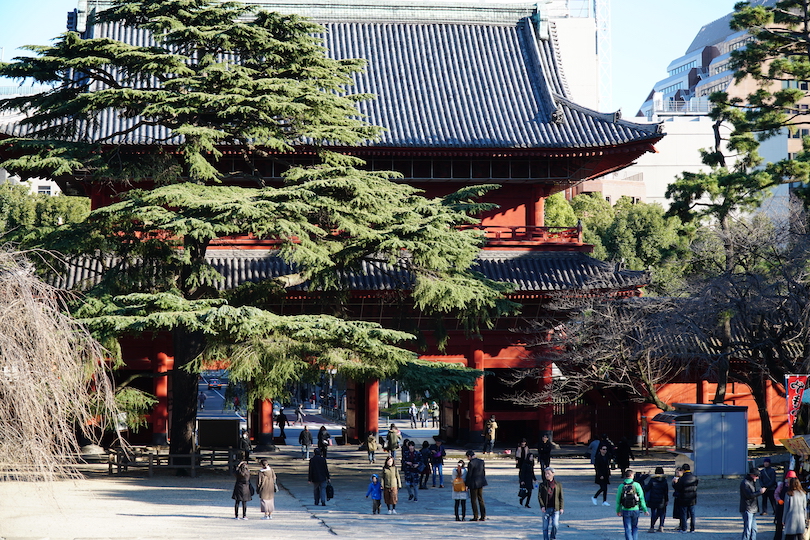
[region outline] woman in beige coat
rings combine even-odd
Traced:
[[[387,506],[389,514],[396,514],[396,506],[398,499],[398,490],[401,486],[401,482],[398,469],[394,463],[394,458],[391,456],[387,456],[381,475],[384,500]]]
[[[275,510],[274,505],[274,498],[276,490],[276,475],[272,468],[270,468],[266,459],[262,459],[260,463],[262,467],[258,474],[257,487],[258,494],[261,502],[261,511],[264,515],[263,519],[272,519],[272,514]]]

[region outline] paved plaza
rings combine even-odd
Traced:
[[[330,447],[328,460],[336,497],[324,507],[313,505],[312,487],[307,483],[307,462],[301,459],[299,447],[291,444],[267,455],[260,453],[255,458],[267,457],[278,474],[280,487],[273,520],[262,520],[256,496],[248,508],[248,520],[233,520],[232,477],[225,471],[205,471],[197,478],[178,477],[167,471],[160,471],[151,479],[140,469],[122,476],[107,476],[106,465],[88,465],[85,480],[50,483],[0,482],[0,539],[9,540],[117,539],[244,540],[261,539],[382,538],[425,539],[463,538],[512,539],[543,538],[535,490],[531,508],[519,507],[517,473],[512,459],[500,456],[486,457],[488,487],[484,490],[487,509],[487,522],[455,522],[449,477],[445,476],[445,488],[420,490],[418,502],[408,502],[406,490],[401,490],[397,515],[371,515],[371,501],[365,498],[369,477],[382,467],[380,458],[375,466],[368,463],[365,451],[358,451],[356,445]],[[552,456],[552,464],[565,488],[565,508],[558,540],[600,539],[623,540],[622,524],[613,507],[594,506],[590,498],[597,488],[589,460],[574,455],[573,449],[566,449],[564,458]],[[688,536],[697,540],[728,540],[740,538],[742,523],[738,510],[740,478],[724,479],[702,479],[698,490],[697,533]],[[664,452],[637,458],[632,465],[635,470],[651,472],[656,465],[663,465],[670,476],[674,468],[674,457]],[[640,521],[640,540],[663,540],[656,535],[674,536],[675,519],[667,517],[665,533],[648,534],[649,518],[643,515]],[[406,422],[398,424],[407,438],[432,441],[433,429],[408,429]],[[772,516],[759,516],[759,540],[773,538]],[[446,475],[466,449],[450,447],[446,461]],[[614,502],[618,471],[611,484],[608,501]],[[297,441],[297,429],[287,428],[288,442]],[[339,426],[327,426],[333,435],[340,433]],[[251,466],[254,477],[259,465],[254,460]]]

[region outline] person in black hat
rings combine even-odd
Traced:
[[[488,485],[485,472],[485,464],[483,460],[475,457],[475,451],[469,450],[465,453],[469,460],[467,469],[466,484],[470,495],[473,518],[471,521],[484,521],[486,518],[486,510],[483,495],[483,488]]]
[[[759,499],[766,491],[766,487],[758,487],[759,470],[755,468],[751,468],[749,472],[743,479],[740,485],[740,501],[739,510],[743,519],[743,525],[742,540],[756,540],[757,534],[757,529],[756,516],[759,510]]]
[[[682,474],[678,481],[673,485],[675,502],[680,510],[680,524],[679,528],[680,532],[687,532],[687,520],[689,523],[689,532],[695,532],[695,519],[694,508],[697,498],[697,488],[699,480],[691,471],[690,464],[683,464],[681,467]]]

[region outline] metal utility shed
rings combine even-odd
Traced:
[[[667,423],[675,426],[676,434],[676,446],[675,453],[684,457],[696,475],[717,475],[722,476],[741,475],[747,473],[748,428],[747,407],[741,406],[706,404],[691,404],[675,403],[675,410],[661,413],[654,417],[653,421]]]

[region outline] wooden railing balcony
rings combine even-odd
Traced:
[[[467,229],[474,229],[483,231],[487,239],[487,245],[529,245],[552,244],[573,244],[582,245],[582,226],[580,222],[575,227],[557,227],[533,226],[475,225],[463,227]]]
[[[463,229],[473,229],[483,231],[487,240],[487,246],[538,246],[547,245],[552,246],[561,244],[573,247],[583,245],[582,238],[582,226],[580,222],[575,227],[553,227],[520,225],[516,226],[496,225],[470,225],[459,227]],[[220,237],[211,242],[211,247],[221,247],[258,248],[271,249],[279,246],[281,242],[276,239],[258,239],[250,235]]]

